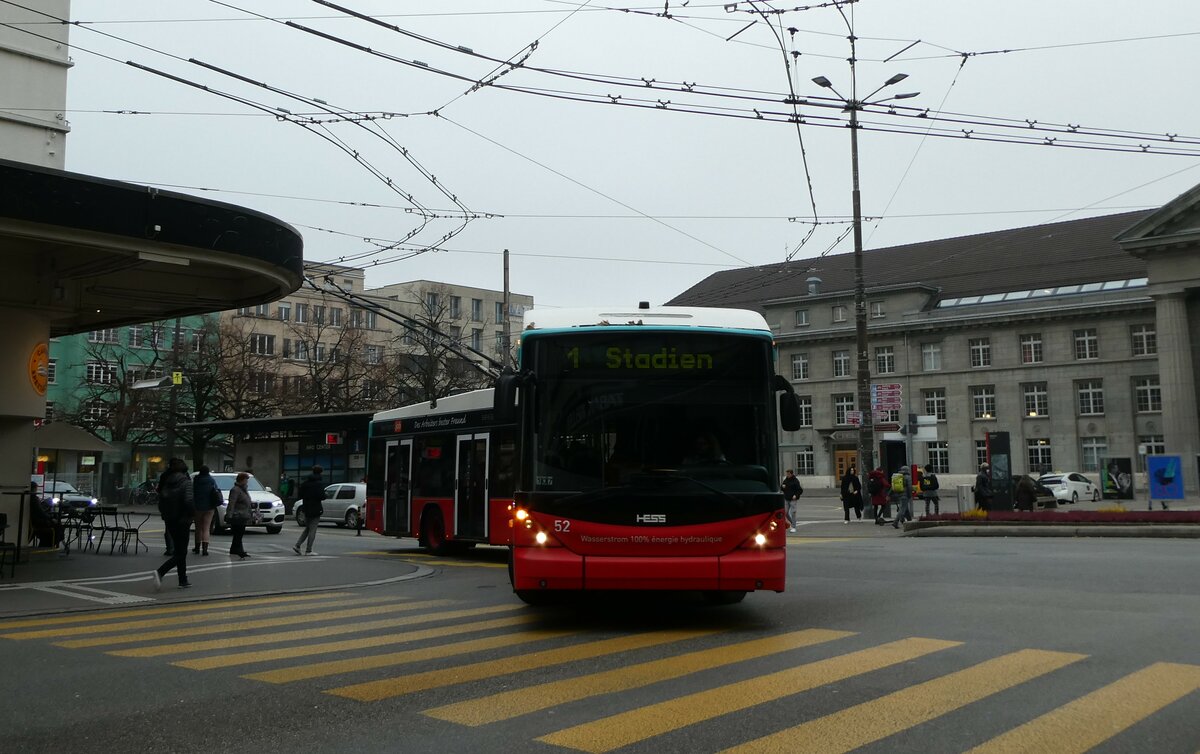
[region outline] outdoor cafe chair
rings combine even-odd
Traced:
[[[4,565],[6,561],[10,564],[10,578],[15,577],[15,567],[17,559],[17,542],[8,542],[6,538],[6,531],[8,527],[8,517],[6,513],[0,513],[0,577],[2,577]]]
[[[123,519],[124,524],[121,528],[121,539],[120,548],[123,553],[127,553],[131,540],[133,542],[134,554],[136,555],[140,547],[145,547],[149,552],[149,546],[140,540],[140,528],[150,520],[151,515],[148,513],[138,513],[124,512]],[[143,516],[142,520],[134,525],[133,521],[139,514]]]
[[[109,555],[113,554],[120,538],[124,538],[124,528],[118,518],[118,513],[115,506],[106,506],[100,505],[91,523],[92,533],[99,532],[99,536],[95,543],[97,554],[100,550],[107,535],[110,545]]]

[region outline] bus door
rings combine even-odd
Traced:
[[[386,445],[385,489],[384,512],[384,532],[410,533],[411,515],[411,477],[412,439],[397,441],[389,441]]]
[[[457,440],[455,499],[456,536],[475,539],[487,539],[487,532],[489,433],[458,435]]]

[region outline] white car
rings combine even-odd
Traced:
[[[1064,503],[1076,503],[1081,499],[1099,501],[1102,495],[1101,489],[1088,478],[1078,472],[1063,472],[1065,473],[1043,474],[1037,481],[1053,492],[1057,501]]]
[[[358,528],[360,515],[365,508],[366,483],[335,483],[325,488],[322,506],[324,510],[321,521],[337,523],[341,527]],[[294,508],[295,518],[298,525],[305,526],[307,520],[303,513],[301,504],[298,500]]]
[[[248,527],[264,526],[269,534],[281,533],[286,516],[284,502],[267,487],[263,487],[252,474],[247,481],[247,489],[256,509],[254,520]],[[229,492],[236,478],[237,473],[211,473],[212,477],[222,494],[223,502],[218,508],[212,520],[211,532],[220,533],[228,527],[225,521]]]

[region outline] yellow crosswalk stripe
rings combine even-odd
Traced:
[[[628,651],[714,634],[717,630],[682,630],[655,632],[595,641],[567,647],[539,651],[502,659],[480,662],[463,666],[362,683],[329,690],[324,693],[362,701],[377,701],[413,692],[516,673],[522,671]]]
[[[56,617],[23,619],[0,622],[0,631],[8,631],[12,629],[85,623],[112,619],[198,612],[211,612],[215,604],[235,604],[229,601],[221,603],[207,602],[177,605],[109,611],[99,611]],[[348,596],[347,592],[336,592],[317,594],[291,595],[263,598],[237,599],[236,606],[244,606],[322,600]],[[4,638],[13,638],[1,635]]]
[[[972,750],[970,754],[1004,754],[1053,751],[1059,754],[1083,753],[1091,749],[1166,706],[1200,689],[1200,666],[1168,663],[1155,663],[1008,732]]]
[[[509,719],[536,711],[595,696],[633,689],[698,672],[851,636],[852,632],[816,629],[806,629],[778,636],[773,636],[647,662],[609,671],[532,686],[426,710],[422,713],[435,718],[470,726],[477,726]]]
[[[309,603],[289,603],[246,609],[239,606],[225,609],[217,609],[210,605],[208,611],[199,614],[179,615],[170,617],[102,623],[62,628],[53,628],[4,634],[3,637],[18,640],[56,638],[109,632],[134,631],[154,628],[210,622],[232,618],[300,611],[313,608]],[[335,605],[359,604],[384,601],[391,598],[368,597],[333,601],[322,606]]]
[[[962,644],[958,642],[921,638],[910,638],[790,668],[743,681],[661,702],[542,736],[538,740],[549,744],[590,752],[606,752],[696,723],[907,661]]]
[[[451,604],[447,599],[422,602],[406,602],[368,607],[336,610],[292,616],[238,622],[141,633],[135,632],[125,635],[105,636],[56,642],[57,646],[69,648],[84,648],[136,643],[165,639],[224,634],[240,631],[367,616],[414,610]]]
[[[508,634],[392,653],[302,665],[294,667],[255,673],[241,676],[245,678],[279,684],[358,671],[369,670],[434,659],[440,659],[468,653],[535,642],[542,640],[565,637],[578,632],[571,630],[542,630],[512,634]],[[454,671],[438,671],[449,674]]]
[[[929,681],[911,686],[884,696],[726,750],[740,754],[771,752],[832,754],[851,751],[936,718],[980,700],[1083,659],[1086,655],[1027,649],[1011,653]]]
[[[523,615],[448,626],[443,626],[417,631],[351,639],[340,641],[284,647],[272,650],[259,650],[177,661],[174,665],[191,669],[204,670],[282,659],[288,659],[349,651],[358,651],[369,648],[384,646],[526,624],[537,620],[539,616]]]
[[[244,647],[266,644],[287,643],[352,633],[360,633],[424,623],[453,620],[524,609],[523,605],[516,604],[428,613],[419,615],[333,625],[315,628],[238,637],[238,645]],[[133,657],[153,657],[229,648],[231,641],[227,638],[199,641],[193,641],[109,651],[108,655]],[[409,603],[415,605],[428,605],[428,603]]]

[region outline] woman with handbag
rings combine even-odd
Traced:
[[[229,493],[227,511],[225,520],[232,530],[232,542],[230,548],[230,555],[236,555],[243,559],[250,557],[244,550],[243,537],[247,525],[252,520],[253,503],[247,489],[247,482],[249,474],[242,472],[237,475]]]

